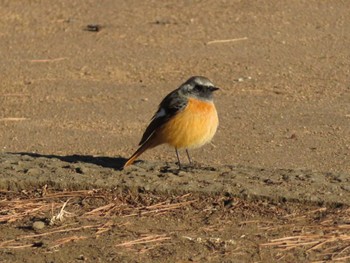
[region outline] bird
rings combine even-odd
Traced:
[[[130,165],[145,151],[162,144],[167,144],[175,148],[179,169],[182,169],[178,151],[180,149],[185,149],[189,163],[192,164],[191,158],[187,149],[193,149],[198,148],[211,141],[217,130],[219,122],[217,111],[213,101],[213,92],[219,90],[209,79],[203,76],[193,76],[177,88],[168,94],[160,103],[156,112],[152,118],[139,143],[139,147],[134,153],[126,162],[123,167],[124,168]]]

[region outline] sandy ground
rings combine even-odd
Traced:
[[[346,261],[350,255],[349,247],[350,159],[350,25],[350,3],[338,1],[180,1],[159,2],[152,1],[62,1],[1,1],[0,16],[0,77],[0,187],[1,191],[0,216],[0,262],[114,262],[164,262],[166,258],[173,262],[267,262]],[[145,127],[163,97],[192,75],[205,75],[221,88],[215,98],[221,124],[212,143],[191,153],[197,165],[180,172],[176,170],[174,150],[164,146],[145,153],[137,164],[124,172],[119,169],[127,157],[133,153]],[[288,249],[273,242],[285,237],[300,238],[294,243],[285,243]],[[67,200],[62,221],[51,222]],[[88,24],[101,25],[99,32],[87,31]],[[43,230],[32,226],[38,221],[45,224]],[[132,240],[139,240],[137,244],[124,244]]]

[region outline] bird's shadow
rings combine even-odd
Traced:
[[[64,155],[62,156],[58,155],[42,154],[38,153],[22,152],[14,152],[10,154],[16,154],[29,156],[34,158],[38,158],[42,157],[46,158],[51,159],[55,158],[65,162],[72,163],[76,163],[80,162],[94,164],[102,167],[115,169],[116,170],[122,170],[125,163],[127,159],[122,157],[116,157],[116,158],[100,156],[84,155],[75,155],[77,154],[69,155]]]

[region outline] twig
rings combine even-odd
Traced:
[[[19,249],[24,248],[33,247],[33,244],[27,244],[23,245],[11,245],[4,247],[0,246],[0,248],[15,249]]]
[[[130,241],[127,241],[120,244],[117,244],[116,247],[124,247],[122,246],[128,247],[139,244],[143,244],[155,242],[160,242],[171,239],[170,238],[170,237],[165,234],[161,235],[150,235],[145,237]]]
[[[74,236],[70,237],[67,237],[59,239],[55,241],[56,244],[51,246],[50,248],[54,248],[62,245],[69,242],[80,240],[86,239],[89,237],[85,236]]]
[[[21,200],[8,201],[4,200],[5,201],[0,201],[0,205],[4,207],[4,209],[0,210],[0,222],[13,222],[17,220],[21,219],[30,214],[32,214],[36,212],[48,210],[52,207],[56,207],[60,204],[57,203],[47,204],[40,202],[29,202]]]
[[[139,213],[134,213],[126,215],[124,215],[124,217],[128,217],[140,215],[153,214],[164,213],[162,212],[174,210],[184,206],[192,203],[196,201],[197,200],[189,200],[191,201],[179,202],[181,203],[167,204],[163,204],[161,203],[159,204],[146,207],[139,208]],[[140,211],[141,210],[142,210],[143,209],[147,211]]]
[[[4,118],[0,118],[0,121],[21,121],[26,120],[29,118],[21,117],[6,117]]]
[[[246,37],[242,37],[244,38],[227,39],[223,40],[213,40],[206,43],[207,45],[221,43],[235,42],[240,41],[247,40],[248,38]]]
[[[97,230],[96,235],[98,236],[103,233],[110,230],[114,225],[115,227],[115,224],[111,221],[109,221],[107,222],[101,226],[97,228]],[[128,223],[124,224],[125,225]]]
[[[350,239],[350,235],[340,235],[336,233],[335,234],[321,235],[311,235],[313,234],[287,237],[272,240],[268,243],[260,244],[260,246],[273,246],[278,248],[281,249],[287,250],[302,246],[313,245],[312,247],[307,250],[308,251],[317,249],[328,243],[342,241],[349,241]]]
[[[52,62],[59,61],[67,59],[67,57],[60,57],[62,58],[49,59],[45,59],[29,60],[29,61],[33,63],[39,63]]]
[[[102,211],[103,212],[107,212],[111,210],[116,207],[116,204],[115,203],[111,203],[106,205],[105,205],[94,209],[90,211],[85,213],[84,215],[88,215],[87,216],[95,214],[98,212]]]
[[[57,221],[63,222],[62,221],[64,220],[64,216],[67,215],[71,215],[73,214],[64,210],[70,199],[68,199],[63,205],[60,211],[57,215],[53,216],[52,217],[50,221],[50,225],[54,225],[56,222]]]
[[[346,256],[344,257],[331,259],[334,261],[339,261],[348,262],[344,260],[349,259],[350,259],[350,256]]]
[[[96,228],[100,226],[101,225],[89,225],[85,226],[67,229],[62,229],[44,233],[31,235],[21,236],[15,239],[13,239],[1,242],[0,244],[0,248],[7,248],[6,244],[8,244],[16,241],[19,240],[29,239],[34,238],[46,236],[54,234],[66,232],[77,231],[87,229]]]

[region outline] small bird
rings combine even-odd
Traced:
[[[192,164],[188,149],[198,148],[211,141],[216,132],[219,123],[218,116],[213,100],[213,92],[219,89],[213,85],[211,81],[205,77],[201,76],[194,76],[190,78],[178,88],[170,93],[163,99],[145,131],[139,144],[139,147],[133,155],[125,163],[124,168],[132,164],[138,156],[147,150],[162,144],[167,144],[175,148],[177,158],[179,167],[181,170],[181,163],[179,158],[178,149],[185,149],[190,164]]]

